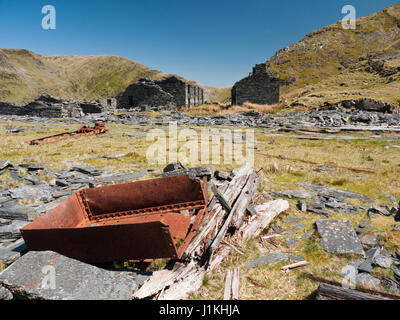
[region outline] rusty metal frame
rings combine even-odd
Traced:
[[[83,136],[97,135],[106,133],[109,129],[109,127],[106,127],[104,122],[99,122],[94,125],[94,127],[89,127],[84,125],[79,127],[77,131],[58,134],[37,139],[31,140],[27,142],[30,145],[41,145],[49,143],[54,143],[67,138],[77,138]]]
[[[23,228],[21,232],[29,250],[52,250],[78,260],[91,263],[117,261],[140,260],[162,258],[180,259],[183,253],[197,231],[207,209],[207,178],[200,179],[190,179],[188,175],[183,175],[82,190],[69,198],[57,207]],[[192,218],[195,213],[196,217],[192,223]]]

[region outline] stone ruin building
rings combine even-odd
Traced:
[[[280,79],[271,72],[267,70],[265,62],[262,64],[258,64],[253,68],[253,72],[249,74],[249,76],[235,83],[231,91],[232,105],[241,105],[246,102],[258,104],[274,104],[279,103],[280,93]]]
[[[117,104],[115,98],[101,99],[89,102],[87,101],[82,101],[68,100],[57,98],[47,95],[43,95],[31,102],[25,105],[4,102],[0,102],[0,114],[16,115],[23,116],[33,116],[54,118],[73,117],[79,117],[86,114],[107,112],[112,111],[116,111]]]
[[[148,107],[152,109],[167,109],[173,107],[186,107],[186,108],[199,105],[205,103],[204,90],[200,87],[182,80],[175,76],[170,76],[163,79],[157,80],[141,79],[133,83],[122,93],[117,96],[118,107],[128,109],[138,107],[144,108]]]

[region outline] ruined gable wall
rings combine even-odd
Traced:
[[[252,71],[254,72],[247,77],[239,81],[233,86],[232,91],[232,103],[239,105],[241,105],[245,102],[260,104],[272,104],[279,103],[280,87],[280,80],[276,77],[266,71],[264,63],[260,65],[256,65]]]

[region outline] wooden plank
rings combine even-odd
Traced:
[[[255,207],[257,214],[251,221],[252,222],[244,223],[239,230],[239,232],[233,237],[237,237],[241,240],[245,240],[254,237],[258,237],[263,230],[281,213],[288,209],[289,205],[288,201],[279,199],[262,204]],[[231,249],[231,248],[227,246],[219,249],[218,248],[218,252],[213,255],[210,259],[207,269],[209,271],[213,270],[216,267],[227,257]]]
[[[281,270],[283,271],[287,271],[291,269],[301,267],[309,264],[309,262],[305,261],[302,261],[298,262],[288,265],[282,267]]]
[[[247,209],[254,195],[257,191],[259,178],[254,170],[250,175],[247,183],[239,197],[233,209],[232,208],[233,213],[232,222],[233,226],[237,229],[241,226],[244,220]]]
[[[225,280],[224,295],[223,300],[231,300],[232,294],[232,274],[231,270],[228,270],[226,276]]]
[[[247,194],[246,192],[250,191],[245,187],[247,187],[247,182],[244,188],[243,187],[243,191],[239,196],[223,225],[219,230],[218,234],[217,235],[214,239],[209,249],[209,253],[212,255],[218,247],[221,241],[225,236],[228,229],[231,223],[233,218],[238,211],[241,210],[245,211],[248,204],[247,200],[248,200]],[[249,176],[247,181],[254,178],[256,174],[255,171],[252,171]],[[243,197],[241,196],[244,195]]]
[[[213,239],[218,232],[221,222],[226,214],[226,210],[217,202],[214,207],[210,208],[208,213],[203,219],[203,224],[199,227],[199,231],[192,240],[185,251],[184,256],[189,257],[193,257],[195,252],[204,251],[199,253],[201,254],[204,253],[205,249],[201,244]],[[224,197],[230,205],[232,205],[241,192],[248,178],[248,176],[252,170],[249,164],[245,164],[242,168],[240,168],[235,176],[229,184],[227,190],[223,193]],[[213,236],[212,233],[217,230]]]
[[[162,292],[157,299],[167,299],[171,298],[178,299],[182,299],[186,297],[188,293],[198,290],[201,285],[206,272],[212,270],[222,262],[230,252],[231,247],[227,246],[222,246],[218,251],[214,258],[208,265],[207,270],[205,266],[201,266],[196,262],[191,260],[187,263],[176,263],[171,270],[163,270],[154,272],[152,277],[147,281],[143,285],[132,297],[134,299],[141,299],[153,297]],[[248,234],[248,237],[257,237],[272,220],[290,206],[286,200],[275,200],[262,205],[256,206],[257,214],[252,222],[244,224],[239,230],[242,234]]]
[[[257,237],[277,216],[281,213],[289,209],[289,203],[285,200],[280,199],[272,201],[256,206],[255,208],[257,212],[257,216],[250,222],[242,225],[239,231],[242,235],[244,240],[248,239],[252,237]]]
[[[231,288],[232,296],[232,300],[239,300],[239,286],[240,282],[239,275],[239,268],[235,268],[233,271],[232,280],[232,290]]]
[[[391,300],[391,299],[376,295],[361,292],[356,290],[348,289],[324,283],[321,283],[317,290],[317,300]]]

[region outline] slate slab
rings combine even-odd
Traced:
[[[312,198],[317,195],[316,194],[315,192],[311,192],[306,190],[283,190],[285,191],[274,192],[274,194],[280,197],[293,198],[298,198],[303,199]]]
[[[19,258],[20,258],[21,254],[27,250],[25,243],[22,238],[9,245],[5,247],[0,249],[0,262],[1,262],[5,265],[9,265],[15,261]]]
[[[289,238],[285,239],[285,240],[289,248],[291,248],[295,247],[298,242],[298,239],[292,238]]]
[[[362,244],[363,245],[367,247],[375,247],[379,245],[379,241],[380,235],[378,232],[366,232],[359,235],[359,238]]]
[[[356,277],[356,283],[364,287],[374,287],[376,288],[380,286],[381,282],[380,280],[372,276],[368,273],[358,273]]]
[[[24,220],[28,221],[33,219],[35,212],[33,208],[23,205],[15,204],[17,205],[8,205],[8,202],[1,207],[0,208],[0,218],[7,219],[13,219]]]
[[[298,255],[279,252],[271,252],[266,256],[262,256],[251,260],[245,264],[246,269],[247,268],[252,268],[256,267],[260,265],[269,264],[267,263],[275,264],[287,261],[295,262],[304,261],[304,258]]]
[[[18,220],[13,220],[11,224],[0,226],[0,239],[10,239],[21,236],[20,235],[20,229],[29,223],[28,221]]]
[[[111,271],[100,268],[71,259],[51,251],[35,252],[31,251],[23,256],[2,272],[0,274],[0,283],[11,291],[16,298],[56,300],[127,300],[137,288],[139,284],[141,284],[150,276],[132,271]]]
[[[323,185],[312,184],[307,182],[300,182],[299,185],[306,187],[312,190],[321,194],[339,199],[344,198],[350,198],[362,200],[370,200],[370,198],[364,195],[350,192],[344,190],[340,190],[323,186]]]
[[[146,176],[148,174],[148,170],[139,170],[132,173],[123,174],[123,173],[116,174],[110,175],[103,175],[96,178],[99,181],[105,183],[127,182],[130,182],[141,178],[142,177]]]
[[[365,272],[370,273],[372,270],[373,269],[372,262],[370,259],[367,259],[361,263],[358,267],[358,271],[363,272]]]
[[[15,188],[9,190],[11,197],[15,199],[26,199],[47,200],[51,199],[53,190],[50,186],[43,184],[40,185],[32,186],[25,185],[19,186]]]
[[[317,229],[320,234],[322,238],[321,241],[323,249],[328,252],[338,254],[346,254],[348,253],[364,255],[364,251],[355,231],[351,224],[349,220],[316,220]]]
[[[89,166],[75,166],[70,168],[70,171],[76,171],[85,174],[94,176],[99,175],[101,174],[100,170],[97,168]]]
[[[389,269],[391,267],[393,263],[393,259],[389,256],[381,254],[380,254],[375,257],[374,256],[373,262],[375,265],[385,269]]]

